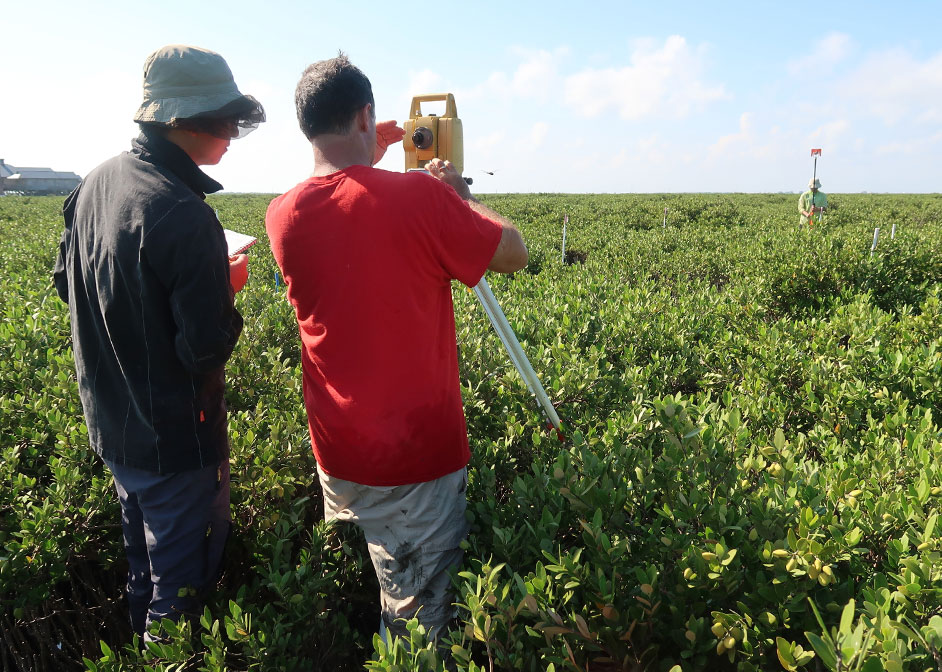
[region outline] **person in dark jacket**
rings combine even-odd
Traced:
[[[215,584],[230,523],[228,443],[224,397],[224,369],[242,329],[242,318],[234,306],[234,296],[247,281],[246,255],[229,258],[223,229],[204,195],[223,188],[197,166],[218,164],[233,138],[242,136],[265,119],[259,101],[240,92],[224,59],[213,51],[172,44],[149,55],[144,68],[144,101],[134,117],[142,131],[130,150],[94,168],[63,204],[65,224],[54,274],[57,293],[69,306],[77,379],[91,445],[112,472],[120,501],[129,572],[127,590],[132,628],[147,639],[150,624],[164,618],[176,619],[199,611],[203,592]]]

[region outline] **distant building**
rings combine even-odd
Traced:
[[[32,195],[65,195],[71,192],[80,182],[81,178],[73,172],[62,172],[43,167],[19,167],[13,166],[0,159],[0,193],[9,192]]]

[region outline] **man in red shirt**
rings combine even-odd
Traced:
[[[415,615],[434,637],[455,617],[447,571],[462,560],[459,545],[469,530],[464,516],[469,450],[459,382],[451,282],[454,278],[471,287],[489,270],[510,273],[527,265],[527,248],[514,224],[477,201],[451,163],[435,159],[427,165],[428,173],[395,173],[371,168],[379,154],[373,96],[369,79],[343,55],[308,66],[296,88],[296,106],[301,129],[314,146],[314,175],[269,204],[265,225],[298,320],[302,344],[303,387],[313,448],[323,489],[326,519],[353,521],[364,530],[381,589],[382,625],[396,634],[405,635],[404,621]]]

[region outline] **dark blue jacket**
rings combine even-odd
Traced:
[[[91,445],[103,458],[132,467],[162,473],[191,470],[214,464],[228,455],[223,369],[242,330],[242,318],[234,307],[224,231],[204,196],[222,187],[202,172],[183,150],[156,133],[145,129],[129,151],[109,160],[90,173],[67,199],[63,209],[65,225],[53,279],[60,297],[69,304],[76,372]]]

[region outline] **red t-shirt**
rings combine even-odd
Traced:
[[[321,468],[331,476],[367,485],[390,486],[431,480],[465,467],[470,456],[459,384],[451,279],[473,287],[483,275],[501,239],[501,225],[473,212],[452,188],[423,173],[395,173],[363,166],[353,166],[327,176],[310,178],[270,203],[265,220],[273,254],[284,276],[299,325],[302,344],[303,389],[314,453]]]

